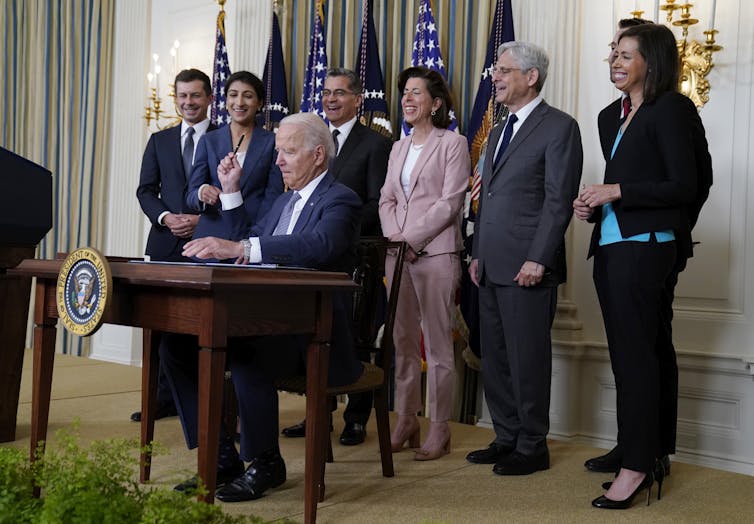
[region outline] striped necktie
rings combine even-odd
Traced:
[[[295,204],[301,198],[299,193],[294,190],[288,202],[283,209],[277,224],[272,234],[275,235],[284,235],[288,234],[288,230],[292,217]]]

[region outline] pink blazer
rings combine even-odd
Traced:
[[[410,137],[405,137],[393,145],[389,159],[386,179],[381,191],[379,211],[383,234],[390,239],[403,239],[418,253],[423,251],[427,256],[461,251],[463,247],[461,233],[461,213],[471,171],[470,160],[466,138],[452,131],[434,128],[427,140],[411,173],[408,197],[404,193],[400,179],[403,166],[411,145]]]

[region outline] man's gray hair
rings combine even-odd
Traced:
[[[523,72],[533,69],[537,69],[539,73],[538,80],[534,87],[537,93],[541,92],[547,76],[549,63],[549,59],[545,50],[538,46],[527,42],[511,41],[502,44],[498,47],[497,56],[499,57],[506,51],[510,51],[511,55]]]
[[[296,125],[302,127],[301,137],[303,145],[309,150],[314,150],[317,146],[322,145],[326,153],[325,166],[329,165],[330,160],[335,157],[335,148],[333,140],[328,127],[321,118],[314,113],[304,112],[290,114],[281,120],[279,126],[288,125]]]

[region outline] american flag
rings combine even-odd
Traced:
[[[447,75],[441,53],[435,20],[431,8],[431,4],[430,0],[421,0],[418,10],[418,18],[415,37],[413,46],[411,64],[413,66],[424,66],[430,69],[438,71],[447,81]],[[458,125],[453,111],[450,111],[451,123],[448,129],[452,130],[456,130]],[[402,136],[407,136],[410,132],[410,128],[404,121],[402,124]]]
[[[496,119],[500,114],[495,115],[494,88],[492,81],[492,71],[497,59],[497,49],[502,43],[515,40],[513,24],[511,0],[497,0],[490,37],[488,43],[485,60],[471,117],[469,122],[467,134],[473,169],[470,185],[470,208],[466,210],[466,215],[472,223],[478,206],[479,193],[481,189],[481,171],[485,156],[488,135]],[[499,113],[502,108],[497,108]]]
[[[464,211],[464,229],[465,263],[469,263],[473,241],[473,231],[482,183],[480,176],[484,162],[489,132],[500,115],[502,107],[496,108],[494,101],[494,87],[492,83],[492,71],[497,59],[497,49],[501,43],[515,39],[514,35],[511,0],[497,0],[488,46],[473,110],[469,123],[467,133],[473,169],[470,178],[470,188],[467,193],[466,204]],[[462,278],[460,300],[460,309],[469,331],[469,346],[473,353],[480,357],[480,332],[478,287],[471,282],[467,271],[462,271]]]
[[[272,25],[272,30],[268,46],[268,50],[263,77],[263,82],[265,86],[267,102],[262,112],[264,120],[263,125],[268,130],[274,128],[279,121],[290,113],[289,109],[286,78],[285,73],[285,66],[282,49],[280,28],[277,15],[273,10]]]
[[[214,100],[211,107],[211,122],[218,126],[226,124],[230,122],[230,118],[227,112],[226,105],[226,100],[223,92],[225,83],[231,73],[227,53],[224,24],[225,12],[222,7],[217,17],[216,40],[213,64],[212,86],[213,96]]]
[[[388,137],[392,137],[392,127],[388,114],[388,108],[386,100],[384,82],[379,57],[376,35],[372,13],[372,0],[363,0],[363,13],[360,44],[355,68],[361,80],[364,90],[364,100],[360,112],[365,124],[384,135]]]
[[[314,112],[326,120],[322,105],[321,94],[328,67],[324,29],[324,0],[317,0],[314,16],[310,47],[304,81],[302,98],[300,108],[301,112]]]

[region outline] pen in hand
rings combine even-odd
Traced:
[[[233,151],[233,155],[235,156],[241,145],[246,135],[242,134],[238,142]]]

